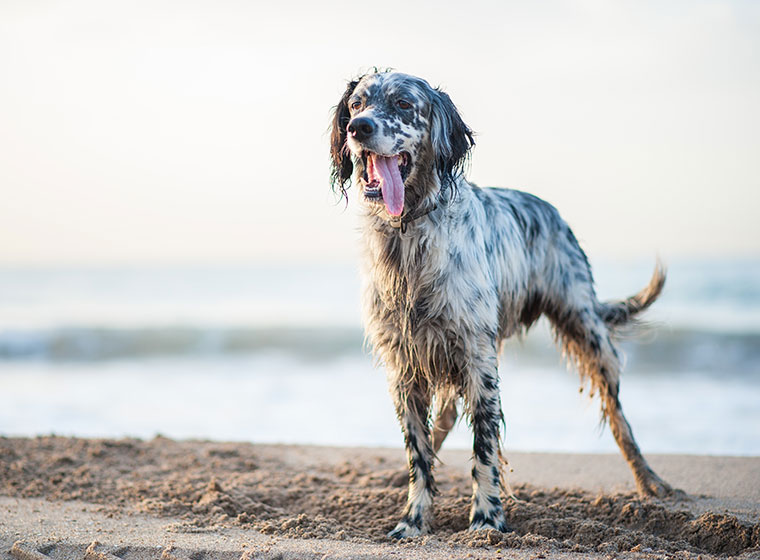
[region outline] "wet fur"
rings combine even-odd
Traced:
[[[596,297],[590,266],[573,233],[554,207],[534,196],[516,190],[481,188],[465,180],[461,172],[474,142],[472,134],[448,96],[421,79],[398,73],[376,72],[350,82],[335,111],[331,137],[332,185],[344,195],[352,179],[366,205],[363,226],[364,317],[367,337],[378,359],[385,364],[397,415],[403,429],[409,462],[409,496],[401,520],[389,536],[401,538],[430,532],[433,520],[432,505],[435,488],[433,473],[435,453],[454,424],[460,401],[474,431],[473,492],[469,528],[508,530],[500,497],[502,487],[500,433],[503,420],[498,383],[498,359],[503,339],[526,331],[542,314],[549,319],[562,350],[601,401],[602,413],[633,472],[640,495],[667,495],[672,489],[649,468],[637,445],[619,404],[618,393],[621,359],[613,338],[614,330],[627,324],[658,297],[666,278],[659,264],[648,286],[637,295],[619,302],[600,302]],[[393,153],[405,151],[412,155],[412,167],[405,181],[405,205],[402,223],[388,214],[383,205],[363,198],[363,150]],[[359,142],[346,131],[350,121],[359,117],[371,119],[378,131],[370,138]],[[399,98],[412,104],[412,111],[399,109]]]

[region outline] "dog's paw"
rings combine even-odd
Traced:
[[[428,532],[428,528],[420,522],[416,523],[406,517],[397,524],[397,525],[388,535],[389,538],[396,539],[400,539],[419,536]]]
[[[679,493],[679,491],[675,490],[652,471],[650,470],[645,474],[647,475],[637,480],[637,487],[639,495],[643,497],[667,498]]]
[[[487,511],[481,510],[475,510],[471,515],[469,531],[489,529],[494,529],[501,532],[509,532],[512,530],[508,527],[502,507],[500,505]]]
[[[409,537],[416,537],[430,533],[430,511],[421,511],[414,515],[406,514],[396,526],[388,535],[391,539],[405,539]]]

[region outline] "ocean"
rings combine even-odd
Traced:
[[[28,436],[51,434],[93,437],[166,437],[281,443],[400,447],[402,440],[386,388],[383,368],[376,365],[362,343],[359,278],[354,264],[225,266],[0,267],[0,436]],[[621,384],[621,400],[643,452],[739,455],[760,455],[760,260],[678,261],[670,263],[666,292],[647,315],[648,326],[635,338],[622,343],[628,360]],[[579,392],[578,376],[562,362],[546,324],[540,323],[524,340],[507,343],[500,365],[502,398],[506,421],[505,450],[615,453],[616,447],[608,429],[600,426],[598,404]],[[600,298],[615,299],[635,293],[648,282],[654,262],[600,262],[593,268]],[[466,420],[461,420],[446,442],[446,447],[467,448],[472,445]]]

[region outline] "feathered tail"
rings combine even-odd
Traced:
[[[659,296],[664,286],[666,278],[666,271],[662,263],[658,260],[653,274],[648,285],[637,294],[624,300],[613,302],[605,302],[601,304],[601,315],[606,324],[611,327],[623,326],[635,320],[636,316],[651,305]]]

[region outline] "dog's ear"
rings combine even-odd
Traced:
[[[442,186],[453,185],[457,176],[462,172],[474,143],[473,132],[463,121],[458,111],[448,95],[444,92],[436,89],[433,95],[431,117],[432,121],[431,130],[431,140],[434,151],[437,171],[441,180]]]
[[[331,183],[334,190],[339,192],[341,197],[346,196],[346,184],[350,181],[353,170],[353,165],[346,142],[347,138],[347,126],[350,119],[350,113],[348,105],[348,101],[360,79],[348,83],[347,87],[339,103],[334,109],[334,114],[331,129],[331,146],[330,150],[331,160]]]

